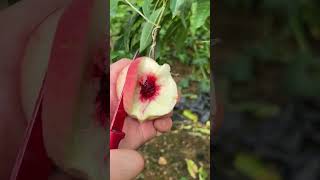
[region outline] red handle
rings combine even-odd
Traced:
[[[110,130],[110,149],[118,149],[119,144],[121,140],[125,137],[125,133],[113,130]]]

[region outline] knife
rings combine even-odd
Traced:
[[[125,137],[125,133],[122,131],[125,119],[127,115],[127,114],[125,111],[123,102],[124,96],[124,91],[122,90],[119,103],[118,103],[116,111],[112,119],[111,125],[110,128],[110,142],[109,140],[110,145],[110,149],[118,149],[119,144],[121,140]],[[129,73],[131,68],[135,68],[132,66],[134,61],[137,59],[139,52],[140,51],[136,51],[136,52],[131,63],[130,64],[128,69],[126,78],[125,83],[123,89],[126,89],[126,85],[129,80],[128,73]]]

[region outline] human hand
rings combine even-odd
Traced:
[[[131,149],[136,149],[143,144],[157,135],[157,134],[166,132],[170,130],[172,125],[172,119],[170,118],[171,114],[168,114],[167,116],[151,121],[146,121],[142,123],[128,116],[125,120],[124,126],[123,130],[126,134],[125,138],[121,141],[119,145],[119,149],[113,150],[110,151],[110,176],[112,180],[121,180],[132,179],[141,172],[144,166],[144,161],[141,155],[137,152]],[[115,112],[117,105],[119,101],[116,95],[116,82],[118,75],[124,67],[125,67],[130,63],[130,59],[122,59],[110,65],[110,119],[112,118]],[[125,174],[122,172],[126,172]]]
[[[170,118],[171,114],[168,114],[167,116],[151,121],[146,121],[142,123],[128,116],[125,120],[124,127],[123,129],[126,134],[125,138],[120,142],[119,147],[121,149],[136,149],[147,141],[151,139],[157,135],[157,133],[162,133],[166,132],[170,130],[172,125],[172,119]],[[110,65],[110,119],[112,118],[115,112],[117,105],[119,101],[116,95],[116,82],[118,75],[124,67],[125,67],[130,63],[130,59],[122,59]]]

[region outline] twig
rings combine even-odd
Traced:
[[[155,26],[157,27],[160,26],[151,21],[146,17],[135,7],[127,0],[124,1],[130,6],[140,15],[149,23],[150,23]]]
[[[153,30],[152,31],[152,44],[150,48],[149,55],[149,57],[153,58],[151,59],[156,59],[155,56],[156,39],[157,38],[158,30],[160,29],[160,25],[159,25],[160,23],[165,10],[167,2],[167,0],[165,0],[163,5],[162,8],[164,10],[162,10],[160,15],[156,23],[157,23],[157,24]]]

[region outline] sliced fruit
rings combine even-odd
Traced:
[[[117,80],[117,95],[119,99],[123,90],[125,111],[129,114],[128,115],[141,121],[150,120],[163,116],[171,112],[177,102],[178,98],[178,91],[176,83],[172,77],[170,71],[170,66],[167,64],[160,65],[154,60],[148,57],[141,57],[131,63],[137,63],[136,71],[134,73],[133,71],[128,73],[128,66],[121,71]],[[131,79],[134,89],[123,89],[124,85],[127,75],[135,77]],[[132,93],[132,96],[125,96],[129,93]]]

